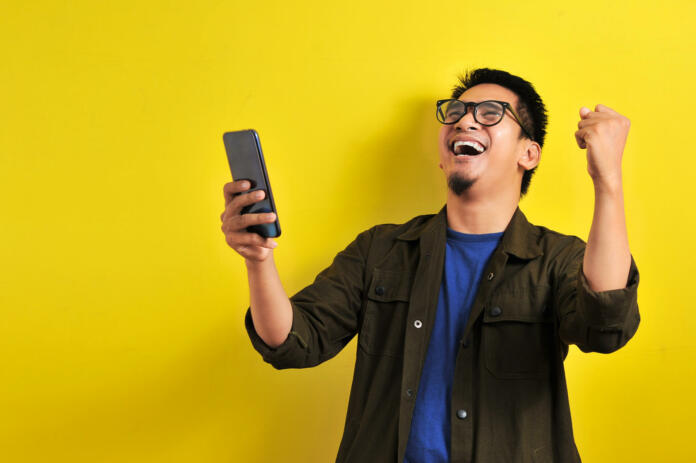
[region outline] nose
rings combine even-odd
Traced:
[[[467,107],[465,115],[454,125],[456,130],[470,131],[473,130],[478,130],[482,127],[476,121],[474,117],[474,106],[469,106],[471,107]]]

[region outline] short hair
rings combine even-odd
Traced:
[[[487,83],[499,85],[508,89],[517,95],[518,101],[516,110],[527,131],[533,136],[533,140],[543,147],[546,132],[547,120],[547,112],[543,101],[530,82],[504,71],[486,68],[480,68],[465,73],[459,77],[459,83],[452,89],[452,98],[458,99],[465,91],[476,85]],[[521,188],[521,197],[526,194],[536,167],[523,173]],[[526,137],[525,133],[520,128],[520,138]]]

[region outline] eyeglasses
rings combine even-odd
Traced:
[[[466,102],[456,99],[437,100],[437,105],[436,116],[438,121],[443,124],[450,125],[457,123],[468,111],[469,107],[474,107],[473,116],[475,121],[480,124],[486,126],[492,126],[498,124],[503,118],[506,109],[509,110],[528,138],[532,140],[534,139],[525,128],[520,119],[509,103],[501,101],[489,100],[477,103],[471,102]]]

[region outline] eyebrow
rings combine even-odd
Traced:
[[[502,101],[511,105],[512,106],[513,106],[512,103],[502,100],[484,99],[486,100],[476,101],[471,101],[457,100],[459,101],[466,104],[470,103],[475,104],[481,103],[487,101]]]

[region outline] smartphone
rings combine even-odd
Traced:
[[[241,214],[252,213],[264,213],[271,212],[275,213],[276,219],[274,223],[257,224],[247,227],[247,231],[256,233],[265,238],[270,237],[278,237],[281,233],[280,226],[262,150],[258,133],[254,129],[227,132],[222,135],[232,176],[234,181],[242,180],[244,179],[250,181],[251,187],[247,190],[238,194],[247,194],[261,189],[266,193],[263,199],[255,203],[246,206],[241,210]]]

